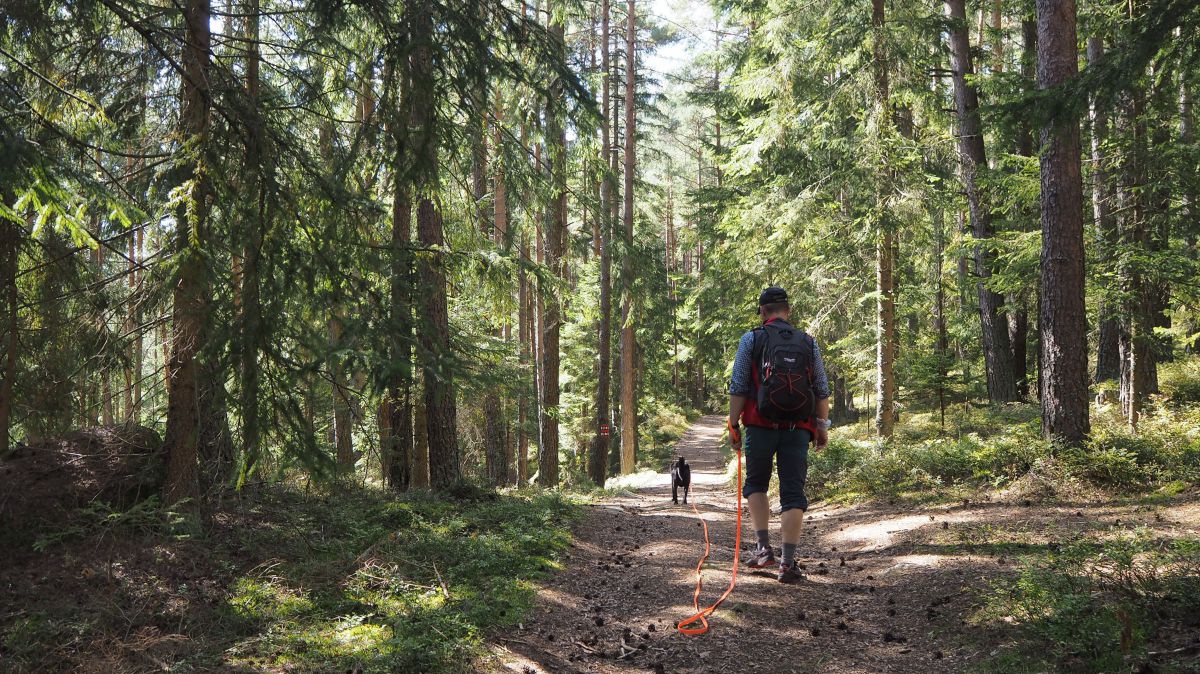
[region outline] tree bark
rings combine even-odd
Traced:
[[[529,284],[525,270],[521,268],[518,277],[518,337],[520,353],[520,362],[522,369],[530,366],[532,356],[530,347],[532,318],[531,314]],[[518,486],[524,486],[528,483],[529,443],[528,433],[529,409],[529,398],[523,377],[521,392],[518,398],[517,477]],[[523,241],[520,247],[522,256],[528,258],[528,244]]]
[[[0,218],[0,286],[3,290],[3,314],[5,318],[3,329],[0,333],[0,345],[4,350],[3,366],[0,370],[0,456],[8,452],[10,443],[19,342],[18,336],[19,326],[18,317],[19,295],[17,283],[21,237],[21,231],[17,224]],[[12,206],[8,193],[0,193],[5,206]]]
[[[993,272],[993,255],[989,248],[993,232],[990,211],[977,173],[988,166],[979,114],[978,93],[968,80],[974,73],[970,55],[969,37],[965,14],[965,0],[946,0],[947,15],[952,24],[948,32],[950,47],[952,76],[958,119],[959,152],[962,175],[967,194],[973,238],[976,242],[974,253],[982,339],[989,397],[992,402],[1007,402],[1019,399],[1013,369],[1012,354],[1006,322],[1003,317],[1004,297],[986,286]]]
[[[425,249],[417,264],[421,288],[423,321],[419,324],[418,337],[421,348],[425,407],[426,405],[430,485],[435,489],[445,489],[458,482],[461,476],[457,431],[456,396],[451,359],[447,291],[445,245],[441,208],[437,202],[439,186],[438,137],[434,107],[436,100],[433,60],[434,21],[428,0],[412,0],[412,54],[413,146],[416,159],[417,233],[420,244]]]
[[[607,458],[611,425],[609,400],[610,394],[612,283],[612,240],[613,224],[611,216],[613,175],[609,167],[611,148],[611,139],[607,122],[610,104],[610,0],[601,0],[601,69],[602,75],[601,116],[601,162],[605,169],[601,180],[598,218],[600,230],[600,281],[599,296],[597,389],[595,401],[596,421],[588,462],[588,475],[596,486],[603,487],[607,476]]]
[[[943,271],[945,244],[944,212],[938,207],[932,214],[935,249],[933,281],[935,285],[935,296],[933,322],[936,337],[935,346],[937,381],[937,390],[941,428],[945,427],[946,389],[948,365],[950,361],[945,308],[945,293],[943,279]]]
[[[167,467],[163,496],[164,505],[172,506],[191,499],[190,510],[195,511],[199,490],[198,460],[202,428],[198,357],[209,290],[203,252],[207,242],[207,212],[206,177],[201,171],[202,160],[188,157],[179,168],[177,184],[188,185],[187,203],[176,210],[176,254],[180,260],[173,295],[171,349],[167,370],[169,382],[166,435]],[[209,57],[211,45],[209,0],[187,0],[184,10],[185,36],[182,56],[181,101],[179,128],[181,137],[202,151],[206,144],[210,121]]]
[[[234,278],[240,277],[240,324],[241,332],[239,360],[241,384],[239,405],[242,422],[242,466],[239,484],[255,469],[260,453],[260,380],[258,360],[261,325],[260,259],[262,247],[265,206],[261,173],[262,143],[264,136],[259,115],[259,101],[261,94],[259,37],[260,23],[259,0],[247,0],[243,27],[246,44],[245,85],[251,111],[250,125],[245,152],[247,187],[250,203],[245,206],[248,235],[242,251],[240,273]]]
[[[492,218],[500,206],[487,204],[489,170],[487,140],[488,136],[486,82],[481,82],[476,86],[473,103],[474,115],[470,122],[471,127],[472,160],[471,173],[476,225],[483,237],[495,243],[497,238]],[[485,474],[488,482],[495,487],[504,484],[507,474],[504,458],[505,448],[504,423],[499,386],[489,386],[483,397]],[[502,328],[498,324],[493,333],[499,338],[503,337]]]
[[[555,285],[542,293],[544,308],[542,402],[540,424],[539,482],[543,487],[556,487],[559,480],[559,405],[560,335],[562,320],[562,310],[559,287]],[[553,277],[562,280],[567,220],[566,133],[562,118],[562,111],[556,108],[562,98],[564,83],[557,77],[550,87],[546,114],[547,150],[553,194],[549,207],[549,216],[546,228],[545,262]],[[565,33],[563,24],[556,19],[550,26],[550,33],[556,53],[565,58]]]
[[[1200,188],[1200,173],[1193,162],[1184,162],[1181,178],[1182,192],[1181,220],[1185,227],[1184,234],[1187,255],[1192,259],[1196,259],[1199,252],[1197,242],[1200,237],[1200,216],[1197,212],[1197,192]],[[1186,76],[1181,83],[1179,108],[1180,112],[1180,145],[1186,147],[1195,142],[1195,125],[1192,86]]]
[[[1094,99],[1090,107],[1091,127],[1092,192],[1093,215],[1098,231],[1097,241],[1100,252],[1100,263],[1102,271],[1113,272],[1114,254],[1119,246],[1119,235],[1115,218],[1112,212],[1112,192],[1110,188],[1111,179],[1106,147],[1109,128],[1108,111]],[[1097,348],[1097,361],[1095,378],[1097,382],[1118,379],[1120,374],[1119,338],[1120,332],[1119,308],[1109,296],[1118,289],[1105,286],[1100,304],[1099,329]],[[1090,36],[1087,45],[1087,54],[1089,65],[1094,65],[1103,56],[1104,50],[1102,37]]]
[[[621,473],[627,474],[636,470],[637,412],[635,392],[635,353],[637,348],[633,320],[633,287],[634,199],[636,115],[635,111],[636,91],[636,15],[635,0],[627,0],[626,51],[626,79],[624,108],[625,112],[623,212],[625,249],[622,264],[623,299],[621,343],[621,405],[622,409],[621,454]]]
[[[353,472],[356,458],[353,447],[352,433],[353,417],[345,369],[337,352],[341,350],[344,330],[345,310],[341,303],[345,300],[336,286],[328,327],[331,351],[330,364],[332,383],[333,431],[336,461],[339,471],[348,474]]]
[[[1176,162],[1162,159],[1172,154],[1171,126],[1165,122],[1175,113],[1174,89],[1174,77],[1170,70],[1157,66],[1152,73],[1151,107],[1150,117],[1156,120],[1147,140],[1150,144],[1146,167],[1154,174],[1148,179],[1148,249],[1152,256],[1158,256],[1168,250],[1172,226],[1172,186],[1179,168]],[[1167,335],[1171,327],[1170,300],[1171,290],[1170,283],[1156,271],[1156,266],[1152,265],[1147,283],[1148,307],[1151,322],[1150,345],[1151,362],[1147,370],[1147,394],[1159,394],[1158,364],[1173,360],[1173,341]]]
[[[1046,438],[1074,445],[1084,442],[1090,431],[1087,377],[1087,332],[1084,277],[1083,208],[1080,141],[1078,121],[1074,119],[1053,119],[1041,130],[1041,195],[1043,239],[1039,317],[1041,340],[1042,433]],[[1037,0],[1038,30],[1038,87],[1044,90],[1059,86],[1078,75],[1075,0]]]
[[[399,156],[393,166],[395,192],[393,196],[390,277],[391,347],[391,369],[388,379],[388,391],[389,433],[384,471],[389,485],[393,490],[404,491],[413,485],[414,452],[412,398],[412,336],[413,332],[411,302],[412,264],[408,250],[411,240],[411,202]],[[402,142],[398,139],[397,148],[403,148]]]
[[[416,391],[424,391],[424,375],[420,373],[413,383],[412,406],[413,447],[411,465],[410,489],[429,489],[431,485],[430,458],[430,446],[428,432],[429,417],[424,395],[417,395]]]
[[[497,96],[493,126],[493,144],[496,156],[492,163],[493,195],[492,211],[493,219],[493,244],[511,254],[511,236],[508,225],[507,189],[502,152],[502,128],[504,113],[501,97]],[[514,484],[517,479],[515,467],[515,448],[506,409],[506,403],[497,390],[495,398],[491,403],[494,413],[489,413],[489,418],[495,416],[494,422],[489,419],[488,435],[499,442],[499,459],[493,479],[496,484]],[[497,329],[497,335],[507,346],[511,339],[511,315],[504,314]]]
[[[878,406],[876,417],[876,429],[881,437],[892,437],[894,424],[894,359],[896,354],[894,272],[895,231],[889,213],[889,176],[886,168],[881,167],[877,182],[876,227],[876,285],[877,295],[876,318],[876,379]],[[884,0],[872,0],[872,26],[874,35],[873,56],[873,71],[879,132],[881,136],[891,132],[892,118],[889,88],[889,72],[885,22],[886,17]]]

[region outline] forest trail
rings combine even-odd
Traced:
[[[591,505],[575,529],[575,539],[561,571],[541,585],[534,606],[519,629],[493,636],[492,672],[549,673],[615,672],[712,673],[754,672],[935,673],[965,671],[994,655],[1004,636],[971,620],[991,586],[1013,579],[1023,555],[1044,555],[1077,536],[1105,539],[1141,528],[1163,539],[1183,538],[1200,525],[1200,505],[1193,499],[1155,505],[1126,500],[1032,502],[1019,495],[982,494],[975,500],[902,508],[881,501],[843,507],[816,501],[809,510],[798,556],[808,577],[796,586],[780,585],[772,573],[740,569],[736,590],[710,619],[711,631],[699,637],[682,636],[673,625],[692,614],[695,563],[703,551],[703,532],[690,507],[670,502],[669,472],[660,473],[640,473],[612,481],[631,488]],[[693,499],[709,526],[713,549],[705,571],[701,607],[712,603],[728,585],[733,554],[735,498],[721,446],[724,416],[700,418],[676,444],[693,468]],[[778,517],[773,516],[772,543],[779,546]],[[753,541],[747,514],[743,545]]]
[[[970,599],[969,587],[980,583],[980,573],[968,573],[955,557],[914,554],[904,533],[923,527],[992,516],[972,506],[916,512],[814,504],[808,515],[799,555],[808,577],[799,586],[782,586],[771,573],[741,568],[735,591],[710,619],[711,631],[699,637],[684,637],[673,625],[691,614],[695,564],[703,549],[702,530],[689,506],[671,504],[668,471],[639,474],[621,480],[638,488],[590,505],[562,571],[546,582],[522,628],[494,638],[498,646],[496,671],[537,672],[801,672],[949,672],[963,669],[943,635],[959,628],[961,609]],[[700,418],[678,442],[676,453],[685,456],[693,468],[692,498],[709,525],[713,548],[705,571],[701,607],[713,602],[728,584],[733,556],[735,499],[720,446],[724,416],[714,415]],[[773,517],[772,541],[778,547],[777,517]],[[754,538],[747,524],[742,545]]]

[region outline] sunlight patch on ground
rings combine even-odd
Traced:
[[[895,563],[880,575],[886,575],[911,569],[930,568],[935,568],[948,561],[959,559],[954,556],[946,556],[927,554],[914,554],[912,555],[906,555],[894,558]]]
[[[509,649],[498,647],[499,652],[495,655],[500,661],[501,668],[506,671],[516,672],[522,674],[550,674],[549,670],[542,667],[539,663]]]
[[[847,526],[843,530],[826,534],[826,538],[833,541],[858,543],[865,546],[877,548],[885,547],[894,543],[895,534],[902,534],[929,525],[940,527],[943,522],[958,523],[976,521],[984,518],[985,514],[938,516],[936,520],[931,520],[928,514],[914,514]]]
[[[606,481],[605,487],[609,489],[628,489],[635,490],[651,488],[663,488],[669,490],[671,486],[671,477],[669,473],[662,473],[646,470],[635,473],[613,477]],[[693,469],[692,476],[692,484],[693,490],[698,486],[723,486],[728,482],[728,476],[724,473],[701,472]]]

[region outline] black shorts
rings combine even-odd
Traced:
[[[772,471],[772,464],[776,458],[780,487],[780,506],[783,511],[794,509],[807,510],[808,502],[804,492],[807,474],[807,461],[808,447],[812,440],[812,433],[806,429],[780,430],[756,426],[746,426],[745,431],[745,441],[746,473],[743,490],[743,497],[748,498],[752,493],[767,493]]]

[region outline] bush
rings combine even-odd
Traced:
[[[1194,357],[1161,366],[1159,374],[1160,388],[1174,406],[1200,405],[1200,357]]]
[[[672,459],[675,443],[689,427],[690,420],[687,414],[679,408],[660,402],[649,407],[652,411],[639,427],[641,463],[643,467],[659,470],[663,469]]]
[[[1014,584],[1011,579],[993,589],[984,606],[973,618],[974,622],[1013,631],[1004,638],[1012,644],[993,653],[993,659],[982,668],[986,671],[1140,671],[1138,665],[1149,662],[1148,645],[1181,633],[1171,628],[1178,622],[1193,623],[1200,606],[1200,539],[1155,540],[1144,529],[1132,536],[1098,543],[1075,542],[1024,568]]]

